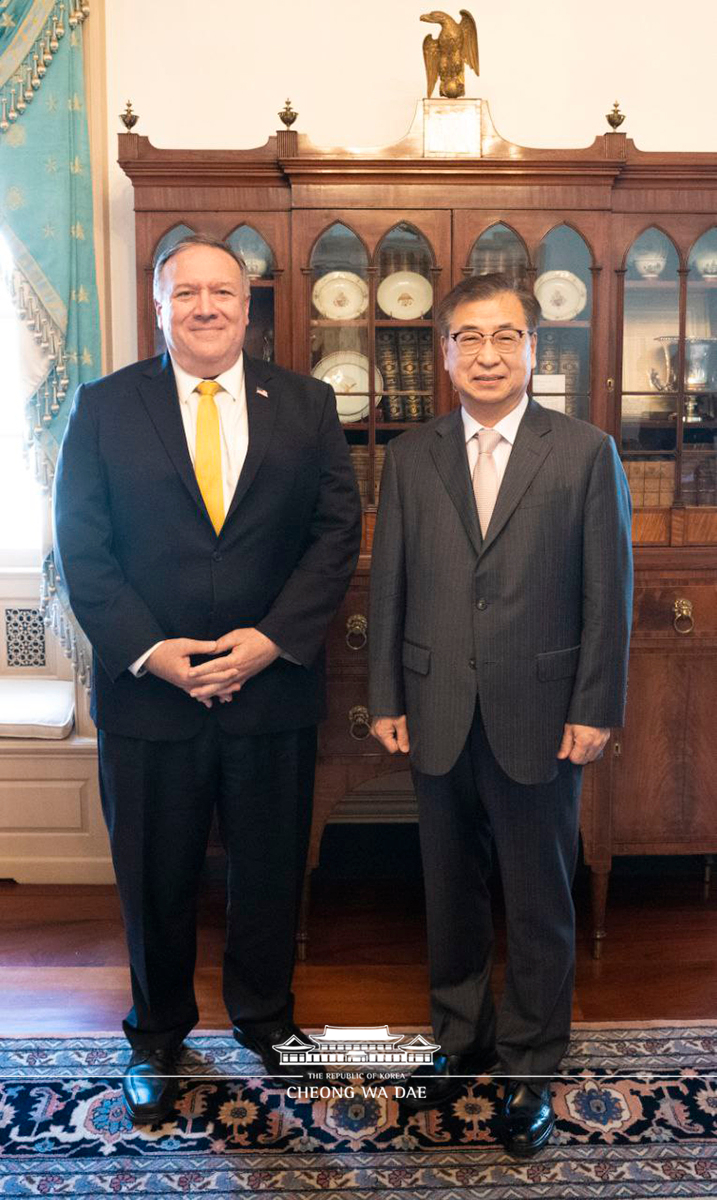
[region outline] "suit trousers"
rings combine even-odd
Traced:
[[[100,788],[125,924],[130,963],[133,1006],[122,1027],[135,1048],[177,1047],[198,1020],[193,978],[196,956],[196,917],[198,892],[214,808],[228,861],[226,942],[223,964],[223,995],[232,1024],[249,1030],[274,1027],[292,1017],[293,1001],[291,990],[297,920],[308,845],[316,749],[316,726],[265,735],[238,736],[226,733],[211,713],[201,734],[183,741],[147,741],[99,731]]]
[[[568,1045],[574,976],[574,908],[571,890],[579,842],[579,802],[582,768],[561,759],[556,778],[546,784],[524,785],[509,779],[492,754],[477,705],[470,736],[453,769],[436,777],[412,770],[418,805],[427,909],[432,1021],[435,1037],[445,1054],[462,1054],[496,1045],[502,1071],[514,1078],[554,1074]],[[502,1000],[496,1017],[491,989],[493,930],[489,884],[494,851],[497,858],[504,892],[507,934],[507,967]]]

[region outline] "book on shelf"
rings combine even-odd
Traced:
[[[403,421],[404,413],[403,397],[396,394],[401,388],[398,351],[395,334],[396,330],[380,328],[376,333],[376,362],[383,379],[385,389],[382,400],[382,410],[385,421]]]

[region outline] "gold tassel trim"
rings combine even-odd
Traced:
[[[58,49],[60,41],[65,35],[65,10],[68,9],[67,23],[72,30],[85,21],[90,14],[89,0],[70,0],[56,4],[42,33],[36,41],[20,66],[0,92],[0,136],[5,136],[31,104],[44,79]]]
[[[18,317],[28,326],[40,348],[47,356],[49,368],[45,378],[27,404],[28,420],[25,451],[27,456],[34,447],[35,475],[42,492],[49,493],[52,487],[54,467],[42,449],[39,439],[58,413],[66,397],[69,385],[66,344],[61,331],[40,303],[26,278],[16,267],[9,278],[10,294]]]
[[[45,627],[50,629],[58,640],[66,656],[72,664],[75,673],[79,681],[89,693],[92,685],[92,656],[91,649],[73,614],[65,608],[57,592],[54,555],[51,550],[44,559],[41,578],[39,610]]]

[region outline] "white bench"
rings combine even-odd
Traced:
[[[78,729],[91,730],[83,692],[70,681],[41,678],[12,678],[0,677],[0,879],[12,879],[19,883],[107,883],[114,879],[99,797],[96,739],[91,732],[78,733]]]

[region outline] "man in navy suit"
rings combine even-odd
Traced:
[[[295,929],[310,823],[317,722],[324,713],[323,644],[328,625],[343,597],[358,556],[361,508],[333,393],[325,384],[250,358],[242,352],[249,315],[249,281],[243,261],[225,244],[198,234],[161,255],[155,267],[155,307],[169,352],[78,389],[58,464],[55,503],[57,563],[72,606],[95,651],[92,715],[98,727],[101,792],[127,932],[133,1003],[123,1027],[133,1050],[124,1083],[125,1100],[136,1123],[162,1119],[175,1101],[177,1051],[198,1018],[193,986],[198,883],[215,806],[228,859],[228,910],[223,993],[238,1041],[259,1053],[269,1074],[280,1068],[274,1045],[294,1033],[291,986]]]

